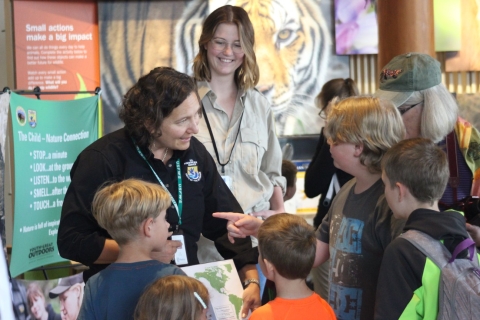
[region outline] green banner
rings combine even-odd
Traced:
[[[86,147],[98,138],[98,96],[68,101],[49,101],[32,99],[11,93],[10,108],[12,123],[14,147],[15,198],[14,207],[14,224],[12,250],[10,269],[12,277],[37,267],[65,260],[58,255],[57,238],[59,221],[64,197],[70,181],[70,170],[78,154]]]

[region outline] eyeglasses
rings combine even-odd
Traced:
[[[321,110],[318,114],[319,115],[321,119],[326,120],[327,116],[325,112],[325,110]]]
[[[399,106],[398,110],[401,115],[403,115],[408,111],[413,108],[422,103],[422,102],[409,106],[408,106],[404,108],[400,108]]]
[[[213,49],[216,51],[223,51],[230,45],[231,49],[233,52],[238,54],[243,53],[243,49],[240,43],[241,42],[235,42],[231,44],[228,43],[227,41],[219,39],[212,39],[211,41]]]

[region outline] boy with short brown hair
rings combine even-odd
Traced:
[[[250,320],[289,319],[316,320],[322,319],[326,320],[335,319],[333,311],[326,301],[307,287],[305,280],[313,266],[316,250],[316,240],[314,230],[303,218],[292,214],[282,213],[271,216],[264,221],[258,232],[259,263],[264,274],[267,278],[275,283],[277,297],[272,301],[254,311],[251,316]]]
[[[455,211],[439,212],[438,203],[442,196],[450,176],[446,153],[430,140],[421,138],[415,138],[402,141],[394,146],[387,152],[382,160],[382,179],[385,185],[385,197],[395,217],[406,220],[404,231],[417,230],[439,241],[452,253],[459,243],[468,238],[463,215]],[[439,308],[439,291],[440,269],[428,257],[402,236],[392,241],[385,251],[379,275],[375,312],[375,319],[437,319]],[[466,257],[464,252],[459,258]],[[474,260],[479,257],[474,254]]]

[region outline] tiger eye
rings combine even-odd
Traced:
[[[278,36],[280,39],[281,40],[285,40],[289,38],[292,32],[292,31],[288,29],[284,29],[279,32]]]

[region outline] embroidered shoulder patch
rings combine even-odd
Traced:
[[[184,165],[187,165],[186,176],[190,181],[196,182],[200,181],[201,177],[201,172],[198,171],[197,161],[190,159],[190,160],[184,163]]]

